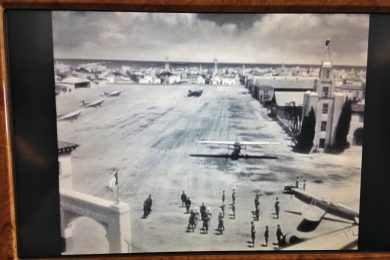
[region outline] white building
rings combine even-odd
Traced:
[[[66,85],[70,87],[69,88],[73,89],[80,88],[87,88],[91,87],[90,81],[89,80],[75,77],[68,77],[59,82]]]
[[[335,91],[334,84],[332,63],[330,59],[322,62],[319,74],[319,79],[316,83],[314,91],[307,91],[304,95],[302,115],[307,116],[312,108],[314,109],[316,121],[315,130],[315,134],[312,147],[322,149],[332,146],[335,141],[335,134],[342,108],[346,100],[347,95]]]
[[[60,188],[63,189],[72,189],[72,164],[71,153],[79,146],[76,144],[60,141],[58,143],[58,162],[59,172]]]

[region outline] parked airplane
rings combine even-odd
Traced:
[[[209,141],[203,140],[205,141],[198,141],[197,143],[201,144],[218,145],[226,145],[229,151],[230,150],[232,146],[232,152],[227,154],[192,154],[189,156],[196,157],[202,157],[225,158],[229,158],[233,160],[238,160],[239,158],[250,159],[277,159],[277,157],[275,156],[259,155],[254,155],[242,154],[241,151],[243,147],[246,151],[246,146],[250,146],[273,145],[280,144],[276,142],[254,142],[244,141],[240,142],[228,141]]]
[[[356,247],[357,243],[357,236],[359,220],[359,214],[358,212],[343,205],[319,198],[303,190],[299,189],[294,186],[286,186],[283,193],[290,194],[310,207],[308,211],[302,213],[291,211],[286,212],[302,215],[303,219],[296,229],[301,232],[311,232],[315,230],[323,220],[345,223],[348,226],[335,230],[334,230],[311,239],[301,240],[302,242],[284,248],[287,250],[306,250],[321,249],[325,250],[336,249],[346,249]],[[341,219],[332,218],[332,217],[326,215],[332,215]],[[296,242],[300,240],[295,237]]]
[[[104,92],[104,95],[108,97],[112,97],[119,96],[121,93],[121,91],[114,91],[110,92]]]
[[[101,106],[101,105],[104,101],[104,99],[98,99],[98,100],[90,102],[87,102],[84,100],[81,101],[81,105],[85,107],[95,107],[95,108],[99,106]]]
[[[59,116],[58,119],[58,120],[63,121],[67,121],[65,120],[71,121],[75,120],[80,116],[81,112],[81,110],[77,110],[79,111],[72,112],[64,115]]]
[[[204,90],[197,90],[191,91],[193,90],[188,90],[187,98],[188,97],[200,97],[202,95],[203,91]]]

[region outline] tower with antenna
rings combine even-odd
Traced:
[[[336,128],[338,123],[342,108],[346,100],[346,96],[345,95],[334,90],[334,82],[331,43],[329,39],[326,39],[324,46],[324,56],[321,62],[318,78],[314,85],[313,91],[307,91],[304,95],[302,114],[302,118],[308,116],[312,108],[315,113],[315,135],[313,141],[313,145],[314,149],[320,151],[332,147],[335,141]]]

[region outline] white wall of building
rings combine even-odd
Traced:
[[[61,190],[63,188],[68,189],[72,189],[72,168],[71,153],[67,153],[63,154],[60,154],[58,158],[59,166],[59,172],[60,186]]]

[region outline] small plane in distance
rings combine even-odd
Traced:
[[[358,212],[343,205],[319,198],[303,190],[299,189],[294,186],[285,186],[283,193],[290,194],[308,206],[307,210],[303,212],[287,211],[286,212],[294,214],[302,215],[303,219],[296,229],[301,232],[311,232],[315,230],[323,220],[335,222],[345,223],[346,227],[331,231],[325,234],[317,236],[314,238],[303,240],[297,244],[285,247],[285,249],[292,250],[324,249],[346,249],[355,247],[357,244],[357,233],[359,221],[359,214]],[[340,218],[336,219],[325,215],[330,215]]]
[[[104,92],[104,96],[111,97],[115,97],[120,95],[121,93],[121,91],[114,91],[110,92]]]
[[[81,110],[77,110],[79,111],[72,112],[64,115],[60,115],[58,118],[58,120],[63,121],[71,121],[75,120],[80,116],[81,112]]]
[[[202,157],[225,158],[229,158],[233,160],[237,160],[241,158],[248,159],[277,159],[277,157],[275,156],[261,155],[254,155],[242,154],[241,151],[243,147],[246,151],[246,146],[251,146],[272,145],[276,145],[280,143],[276,142],[266,142],[262,141],[262,142],[258,141],[258,142],[243,141],[239,142],[229,141],[210,141],[204,140],[202,141],[201,141],[196,142],[200,144],[215,145],[226,145],[228,148],[228,150],[232,149],[232,152],[227,154],[192,154],[189,156],[196,157]]]
[[[98,100],[90,102],[87,102],[84,100],[81,101],[81,105],[84,107],[95,107],[95,108],[99,106],[101,106],[104,101],[104,99],[98,99]]]
[[[202,95],[203,91],[204,90],[188,90],[187,98],[188,97],[200,97]]]

